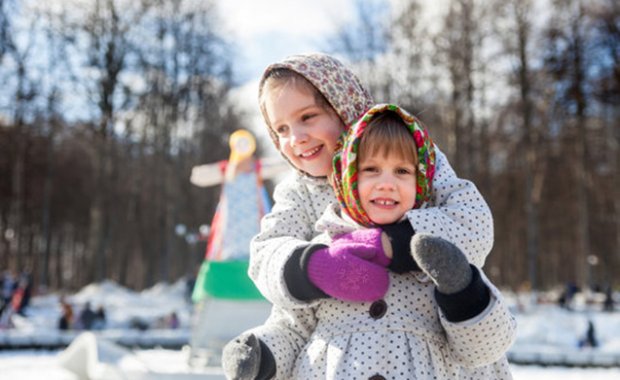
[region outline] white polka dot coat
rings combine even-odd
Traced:
[[[390,288],[383,299],[375,302],[354,303],[331,299],[324,299],[313,303],[310,308],[285,309],[274,307],[271,317],[265,325],[252,331],[270,347],[277,364],[276,379],[486,379],[512,379],[505,354],[515,338],[516,323],[498,289],[480,272],[483,281],[490,290],[491,300],[486,309],[474,318],[461,322],[451,322],[443,315],[434,298],[434,283],[420,271],[402,274],[390,273]],[[317,229],[333,235],[351,231],[358,227],[339,217],[337,205],[331,205],[317,223]],[[324,234],[313,241],[329,243],[328,234]]]
[[[276,360],[278,379],[346,379],[357,378],[430,379],[511,379],[505,353],[514,338],[515,323],[496,288],[481,274],[491,291],[491,304],[482,314],[467,322],[451,323],[443,316],[434,299],[434,284],[419,272],[400,274],[391,273],[391,286],[384,299],[374,303],[353,303],[329,299],[308,304],[290,297],[283,281],[283,266],[292,251],[312,239],[316,242],[325,242],[327,235],[318,235],[320,229],[338,234],[350,230],[352,226],[341,223],[328,211],[315,227],[313,222],[334,197],[330,187],[324,182],[297,178],[281,183],[276,192],[276,205],[272,214],[263,220],[263,232],[254,240],[251,269],[261,290],[266,288],[275,305],[268,322],[252,331],[269,346]],[[471,182],[457,178],[440,152],[435,195],[429,204],[420,209],[410,211],[407,216],[417,232],[428,232],[455,242],[475,265],[480,268],[492,244],[492,221],[487,205]],[[269,258],[255,255],[266,254],[267,246],[274,247]],[[277,226],[284,228],[288,234],[273,230]],[[266,265],[267,273],[261,273],[261,264]]]
[[[274,205],[270,213],[263,217],[260,232],[251,242],[250,263],[248,273],[262,294],[272,303],[284,308],[307,307],[307,302],[298,300],[290,295],[284,279],[284,267],[294,250],[306,245],[320,233],[315,228],[315,224],[330,203],[337,203],[333,190],[325,179],[311,179],[294,173],[276,186],[274,193]],[[416,233],[429,233],[450,241],[458,246],[475,266],[482,267],[487,256],[493,246],[493,221],[489,207],[474,184],[470,181],[457,177],[443,153],[436,146],[436,171],[433,184],[433,193],[428,203],[419,209],[411,210],[406,214]]]

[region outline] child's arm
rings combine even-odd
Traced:
[[[516,332],[516,323],[499,292],[486,277],[482,271],[468,262],[464,254],[453,244],[443,239],[425,234],[416,234],[411,243],[411,250],[416,262],[436,285],[435,294],[440,320],[446,334],[452,357],[462,365],[468,367],[476,367],[490,364],[500,359],[506,352],[514,340]]]
[[[333,197],[331,188],[325,185],[323,189],[310,188],[291,180],[278,185],[274,194],[275,204],[272,212],[263,218],[261,225],[261,232],[253,240],[251,246],[250,265],[248,273],[264,296],[273,303],[287,308],[304,307],[312,304],[320,298],[333,297],[344,300],[355,301],[373,301],[382,297],[387,289],[389,277],[385,269],[390,260],[382,255],[381,230],[375,229],[369,233],[354,232],[340,236],[331,243],[326,236],[323,240],[316,238],[315,223]],[[348,286],[340,279],[362,274],[370,279],[371,289],[364,289]]]
[[[303,250],[314,236],[314,223],[317,218],[312,215],[312,210],[304,207],[308,202],[305,198],[310,196],[304,187],[289,177],[277,186],[274,191],[274,205],[270,213],[264,216],[261,222],[261,230],[258,235],[253,238],[250,248],[251,252],[248,274],[265,297],[274,304],[285,308],[298,307],[309,303],[296,299],[291,295],[285,282],[285,267],[287,262],[296,251]]]
[[[223,367],[228,378],[243,379],[289,379],[293,378],[292,372],[298,355],[316,326],[316,320],[313,308],[295,309],[281,309],[274,305],[270,316],[264,324],[251,329],[241,334],[226,345],[223,351],[222,361]]]
[[[499,291],[486,277],[481,270],[479,275],[489,290],[491,298],[488,307],[477,316],[465,321],[452,322],[447,319],[444,313],[440,310],[440,322],[444,328],[452,355],[461,365],[471,368],[487,365],[495,362],[504,356],[516,338],[516,321]]]

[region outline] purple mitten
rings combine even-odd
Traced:
[[[348,233],[336,236],[333,241],[330,247],[342,246],[342,250],[385,267],[389,265],[391,261],[386,255],[384,249],[382,239],[383,231],[378,228],[364,228]],[[388,239],[386,234],[384,238]],[[389,246],[389,240],[386,241]]]
[[[321,248],[313,252],[307,262],[306,272],[310,281],[317,287],[330,296],[340,300],[361,302],[378,300],[384,296],[389,286],[389,274],[384,265],[380,265],[372,261],[377,256],[377,248],[368,244],[356,243],[345,244],[341,242],[330,247]],[[379,257],[378,261],[385,261]]]

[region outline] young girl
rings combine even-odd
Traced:
[[[274,207],[261,221],[261,232],[252,240],[249,274],[263,295],[275,305],[270,321],[283,321],[294,320],[293,312],[305,315],[298,318],[311,321],[314,317],[309,307],[326,297],[351,301],[374,301],[382,298],[388,287],[388,276],[384,268],[388,264],[391,271],[402,273],[419,270],[410,253],[409,245],[412,234],[427,232],[454,242],[466,255],[470,263],[481,267],[492,246],[493,230],[491,212],[473,183],[457,177],[442,153],[437,149],[434,186],[426,207],[408,211],[406,220],[372,230],[376,233],[386,232],[390,237],[390,243],[394,255],[390,261],[378,259],[370,254],[363,236],[349,234],[332,241],[333,255],[318,255],[313,262],[312,279],[304,266],[313,253],[313,241],[319,234],[314,225],[329,204],[336,202],[334,193],[326,178],[331,172],[331,161],[337,145],[339,135],[373,105],[372,98],[353,73],[333,57],[320,54],[309,54],[289,57],[268,67],[261,78],[259,88],[259,104],[274,144],[297,172],[276,186],[274,194]],[[274,351],[278,365],[293,362],[295,358],[285,353],[279,358],[279,351]],[[363,287],[351,286],[350,278],[364,278],[368,280]],[[292,333],[298,348],[304,343],[303,334]]]
[[[293,56],[267,67],[259,86],[259,104],[273,141],[284,157],[296,169],[296,173],[279,184],[274,191],[274,208],[262,219],[261,232],[252,240],[249,274],[263,295],[275,305],[285,308],[307,307],[314,301],[328,296],[351,301],[372,301],[380,299],[388,288],[385,272],[379,267],[386,264],[365,259],[356,254],[356,235],[349,235],[336,241],[343,254],[338,257],[338,273],[346,275],[349,267],[355,274],[364,271],[365,276],[373,278],[372,285],[363,289],[349,286],[347,282],[326,284],[319,279],[334,277],[335,263],[327,256],[311,280],[302,266],[302,254],[318,234],[314,225],[327,206],[337,200],[326,178],[332,171],[331,161],[341,133],[373,105],[372,98],[353,73],[333,57],[319,54]],[[491,211],[473,183],[457,177],[443,154],[437,148],[434,185],[427,204],[435,207],[423,207],[408,211],[404,222],[382,226],[382,231],[388,234],[395,255],[389,264],[389,269],[400,273],[418,269],[409,252],[409,243],[413,233],[427,232],[455,243],[466,255],[470,263],[481,267],[492,246],[493,230]]]
[[[331,299],[321,300],[308,310],[292,310],[287,315],[297,318],[293,323],[282,318],[273,320],[241,339],[249,347],[259,347],[260,354],[255,356],[253,374],[232,369],[225,360],[224,366],[231,378],[242,379],[269,378],[328,379],[388,378],[411,379],[511,379],[505,353],[514,338],[515,323],[497,290],[475,266],[469,264],[463,253],[455,246],[442,239],[426,234],[416,234],[411,243],[412,253],[423,272],[390,273],[390,289],[383,299],[372,303],[357,303]],[[435,146],[416,119],[396,106],[380,105],[372,108],[353,126],[334,162],[333,183],[340,205],[334,204],[327,208],[316,225],[326,242],[337,235],[349,232],[367,240],[365,255],[372,256],[371,246],[380,245],[380,236],[367,227],[398,222],[411,210],[423,207],[430,195],[434,172]],[[320,245],[309,258],[307,269],[311,273],[315,255],[330,254],[328,246]],[[389,261],[391,254],[389,244],[384,252],[374,252],[373,260]],[[297,356],[292,371],[281,358],[290,350],[288,357]],[[306,339],[301,350],[297,350],[299,335]],[[236,366],[249,367],[247,361],[237,361]],[[274,329],[275,322],[280,323],[280,330]]]

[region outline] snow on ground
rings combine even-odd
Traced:
[[[9,351],[0,353],[0,378],[8,380],[40,380],[43,373],[46,380],[76,380],[76,376],[57,366],[56,359],[57,351]],[[620,378],[620,368],[569,368],[511,365],[514,380],[616,380]],[[156,368],[165,368],[168,372],[175,368],[183,369],[181,364],[186,359],[182,351],[160,350],[137,350],[138,357],[147,363],[157,363]]]
[[[556,296],[544,295],[538,295],[541,302],[533,303],[530,295],[515,295],[504,291],[508,303],[518,322],[517,339],[511,350],[515,352],[527,351],[546,352],[556,352],[579,351],[580,341],[584,340],[588,327],[588,322],[592,322],[595,328],[595,334],[600,346],[593,350],[581,349],[582,352],[620,356],[620,307],[616,301],[615,313],[602,311],[602,305],[601,294],[577,294],[570,304],[570,309],[561,308],[551,301]]]
[[[92,308],[96,310],[100,306],[104,307],[106,314],[106,325],[108,329],[128,329],[132,320],[138,319],[145,322],[152,327],[173,312],[177,313],[182,327],[189,327],[191,316],[191,306],[186,295],[186,284],[184,280],[180,280],[170,285],[160,283],[141,292],[134,292],[111,281],[88,285],[75,294],[67,296],[66,300],[73,306],[76,317],[86,303],[90,302]],[[27,319],[18,318],[17,323],[20,330],[34,333],[55,331],[61,314],[60,301],[60,294],[52,294],[34,297],[27,312]]]
[[[586,302],[584,298],[576,298],[572,306],[572,311],[560,308],[551,303],[535,305],[522,295],[518,296],[506,293],[507,299],[517,318],[518,324],[517,340],[511,350],[514,354],[525,352],[571,352],[593,355],[613,354],[620,356],[620,311],[604,312]],[[77,293],[66,297],[78,314],[81,307],[88,301],[95,309],[100,305],[105,307],[108,319],[107,332],[114,331],[118,334],[129,335],[136,332],[131,327],[131,320],[138,318],[153,327],[173,311],[179,315],[180,328],[168,333],[188,337],[192,306],[187,300],[185,282],[180,280],[172,285],[160,284],[141,292],[134,292],[109,281],[89,285]],[[16,379],[23,380],[39,379],[44,374],[46,380],[76,380],[73,375],[59,367],[56,362],[59,351],[41,351],[29,350],[9,351],[0,351],[0,378],[8,380]],[[551,367],[512,365],[514,379],[519,380],[578,379],[597,380],[620,379],[620,367],[605,368]],[[60,315],[59,294],[50,294],[34,297],[26,318],[16,318],[16,332],[35,335],[57,334],[56,325]],[[169,372],[187,370],[187,350],[175,350],[154,349],[134,351],[138,358],[154,370],[164,370]],[[596,335],[601,345],[597,348],[579,349],[579,342],[585,334],[589,320],[596,326]],[[149,329],[141,334],[153,334],[162,330]],[[9,332],[0,330],[0,338]]]

